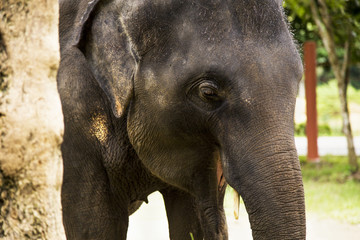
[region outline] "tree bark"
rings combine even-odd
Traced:
[[[351,167],[352,172],[355,173],[359,171],[359,163],[358,165],[354,144],[351,126],[347,98],[347,91],[348,83],[347,78],[347,74],[350,59],[349,54],[350,56],[351,44],[350,39],[347,39],[344,45],[345,53],[342,65],[336,55],[336,50],[334,38],[333,27],[332,29],[331,19],[325,0],[318,0],[318,5],[314,0],[310,0],[310,5],[313,17],[315,22],[319,29],[319,33],[325,48],[328,53],[329,61],[333,70],[336,79],[338,84],[338,92],[340,101],[341,111],[343,126],[343,132],[346,137],[347,141],[349,163]]]
[[[59,146],[61,141],[62,123],[61,107],[56,87],[56,73],[59,60],[57,23],[58,19],[58,0],[0,0],[0,163],[0,239],[5,240],[19,239],[24,240],[37,239],[60,240],[65,239],[61,218],[60,191],[62,177],[62,164]]]

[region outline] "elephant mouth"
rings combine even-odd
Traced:
[[[221,162],[222,161],[217,161],[217,179],[218,191],[221,192],[223,191],[226,186],[226,181],[224,176],[222,167]]]
[[[224,176],[221,161],[217,161],[217,182],[218,192],[220,193],[224,191],[225,191],[226,186],[227,186],[225,177]],[[239,218],[239,212],[240,200],[240,196],[238,192],[234,189],[233,190],[232,194],[233,200],[234,201],[233,208],[234,217],[237,221]]]

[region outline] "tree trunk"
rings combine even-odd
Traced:
[[[61,141],[62,123],[62,117],[60,103],[56,87],[56,73],[59,59],[57,34],[58,10],[58,0],[0,0],[0,7],[0,167],[0,239],[10,240],[17,239],[41,239],[58,240],[65,239],[61,219],[60,190],[62,172],[61,155],[59,147]]]
[[[318,0],[319,8],[315,0],[310,0],[310,5],[313,17],[315,22],[319,29],[320,36],[328,53],[330,63],[338,83],[338,92],[340,100],[341,111],[343,126],[343,131],[345,135],[347,140],[348,152],[349,163],[351,167],[353,173],[359,172],[359,167],[355,150],[349,114],[347,98],[347,88],[348,84],[346,71],[347,72],[349,64],[351,44],[349,38],[346,42],[344,47],[345,49],[345,53],[342,66],[336,54],[336,48],[335,46],[333,30],[331,22],[331,18],[324,0]]]

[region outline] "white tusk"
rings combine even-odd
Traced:
[[[234,207],[234,216],[237,221],[239,218],[239,213],[240,197],[237,191],[235,190],[233,191]]]

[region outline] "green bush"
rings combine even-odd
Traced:
[[[332,136],[332,131],[329,125],[325,123],[323,124],[318,125],[318,134],[321,136]]]
[[[321,136],[334,136],[341,135],[341,133],[338,129],[334,129],[334,131],[327,123],[323,123],[318,125],[318,135]],[[300,124],[295,124],[295,136],[306,136],[306,123],[298,123]]]
[[[295,124],[295,136],[306,136],[306,132],[305,134],[306,128],[306,123],[298,123],[300,124]]]

